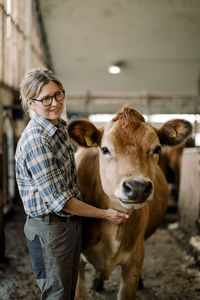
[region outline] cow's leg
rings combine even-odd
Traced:
[[[86,262],[81,258],[80,260],[79,271],[77,283],[75,296],[75,300],[84,300],[86,299],[86,295],[85,280],[85,268]]]
[[[118,295],[118,300],[131,300],[136,299],[136,294],[138,286],[138,284],[141,273],[143,263],[144,255],[144,241],[142,241],[135,247],[133,253],[126,264],[122,266],[122,277],[120,285],[120,287]]]
[[[142,275],[141,274],[139,280],[138,285],[138,289],[142,290],[143,288],[144,290],[144,287]]]

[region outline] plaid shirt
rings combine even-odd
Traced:
[[[20,195],[23,203],[26,214],[33,217],[41,215],[45,215],[51,212],[61,216],[66,216],[65,212],[60,212],[70,198],[74,197],[80,200],[81,199],[80,190],[77,180],[75,168],[75,163],[73,149],[69,141],[66,131],[66,122],[60,119],[57,128],[46,119],[39,115],[35,115],[29,122],[22,135],[18,143],[15,155],[16,165],[16,178]]]

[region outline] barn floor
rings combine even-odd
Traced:
[[[143,270],[143,281],[145,288],[137,292],[137,300],[194,300],[200,299],[200,269],[193,256],[188,251],[188,247],[183,247],[183,238],[177,229],[172,231],[165,226],[163,226],[146,242],[146,255]],[[5,231],[6,245],[6,253],[7,261],[0,265],[0,300],[35,300],[40,298],[40,293],[36,285],[34,278],[23,232],[23,228],[25,217],[21,205],[16,205],[10,215],[6,217]],[[103,300],[117,299],[117,289],[119,285],[120,269],[116,269],[108,281],[106,281],[104,292],[100,294],[90,290],[94,271],[91,265],[87,265],[87,275],[86,273],[88,292],[87,300]],[[181,243],[178,242],[177,237],[180,237]]]

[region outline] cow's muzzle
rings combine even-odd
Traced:
[[[130,201],[131,200],[136,203],[141,203],[147,200],[147,198],[151,195],[153,188],[152,182],[147,180],[137,181],[139,180],[125,180],[122,184],[122,186],[123,192],[127,199],[130,204],[129,200]],[[126,201],[125,199],[124,201]]]

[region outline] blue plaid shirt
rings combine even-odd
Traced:
[[[16,178],[20,195],[23,203],[26,214],[33,217],[41,215],[45,215],[51,212],[61,216],[67,215],[63,212],[60,212],[70,198],[74,197],[81,200],[80,189],[77,180],[75,168],[75,163],[73,149],[69,141],[66,131],[66,122],[60,119],[57,128],[46,119],[39,115],[35,115],[29,122],[22,135],[18,143],[15,155],[16,165]]]

